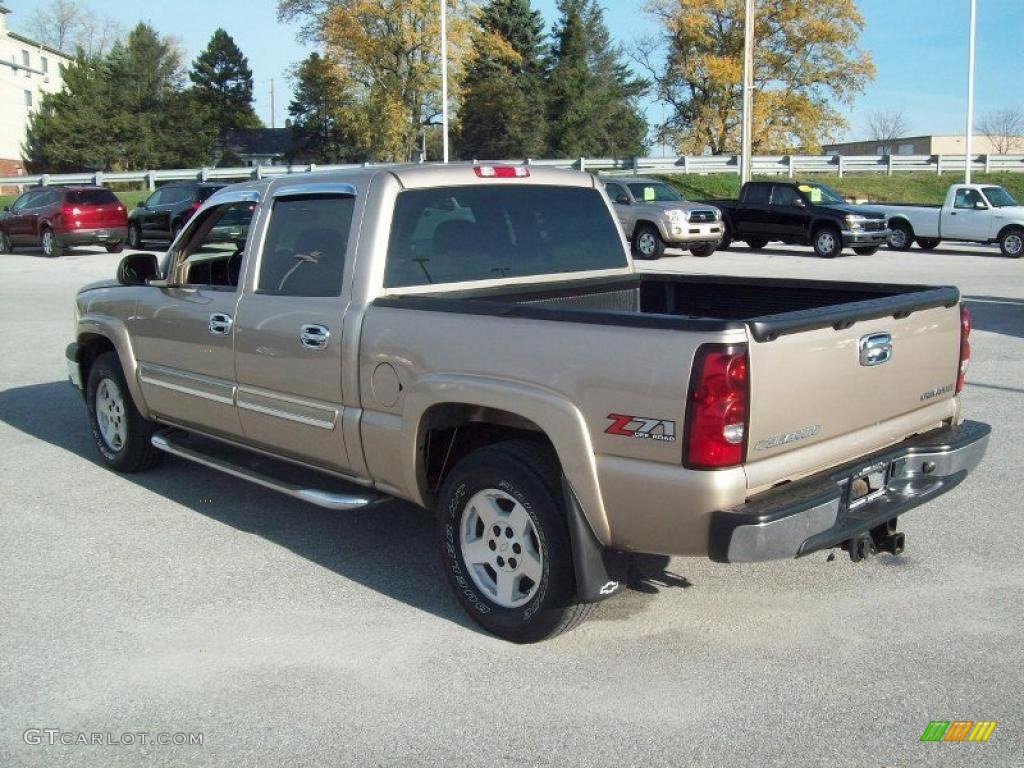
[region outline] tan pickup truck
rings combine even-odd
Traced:
[[[66,350],[71,381],[83,391],[94,440],[104,463],[121,472],[141,471],[167,452],[333,510],[355,509],[395,496],[436,511],[438,551],[456,596],[471,616],[488,630],[515,641],[538,641],[576,624],[593,603],[619,591],[630,552],[699,556],[736,563],[797,556],[841,546],[854,558],[903,550],[896,517],[956,486],[983,457],[989,426],[960,419],[958,395],[970,352],[968,319],[955,288],[637,273],[601,183],[586,174],[518,166],[465,165],[375,168],[299,176],[228,187],[208,199],[177,237],[161,263],[151,254],[127,255],[115,280],[85,287],[77,295],[75,339]]]

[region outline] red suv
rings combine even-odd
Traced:
[[[17,246],[41,246],[46,256],[52,257],[61,255],[65,248],[80,245],[103,245],[111,253],[120,252],[127,237],[127,210],[110,189],[96,186],[36,187],[26,191],[0,213],[0,253],[7,253]]]

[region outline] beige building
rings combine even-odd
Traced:
[[[873,140],[837,143],[822,146],[825,154],[849,156],[898,155],[962,155],[965,151],[965,135],[924,135],[897,138],[891,142]],[[991,140],[984,135],[976,134],[972,137],[972,153],[977,155],[998,154]],[[1014,147],[1014,152],[1024,152],[1024,136],[1019,138]],[[891,146],[891,151],[886,149]]]
[[[8,8],[0,4],[0,176],[20,175],[25,172],[21,149],[31,113],[38,108],[42,94],[59,91],[63,84],[60,66],[72,61],[69,55],[8,30],[7,25]]]

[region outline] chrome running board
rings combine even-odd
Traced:
[[[154,447],[165,452],[290,496],[332,510],[351,510],[363,508],[387,498],[364,489],[356,487],[312,469],[301,468],[287,462],[270,458],[223,443],[189,434],[177,429],[167,429],[152,435],[151,442]]]

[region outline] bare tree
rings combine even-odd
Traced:
[[[80,48],[87,57],[104,55],[115,42],[123,36],[123,30],[116,20],[98,13],[78,0],[52,0],[48,5],[37,10],[29,17],[26,26],[29,35],[39,42],[70,53]]]
[[[1024,113],[1017,109],[1008,108],[988,111],[976,121],[976,129],[989,139],[995,154],[1010,154],[1016,151],[1024,149]]]
[[[893,145],[897,139],[905,136],[910,128],[905,114],[902,110],[891,109],[889,110],[878,110],[871,113],[868,117],[868,129],[870,134],[869,138],[874,141],[880,142],[883,149],[882,154],[893,154]]]

